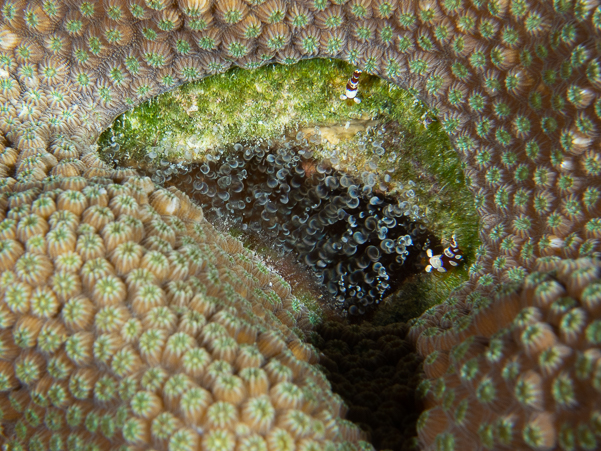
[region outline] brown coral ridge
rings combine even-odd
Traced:
[[[403,323],[390,324],[386,326],[373,326],[366,323],[359,325],[351,325],[330,321],[316,327],[313,342],[322,353],[320,363],[335,393],[339,394],[348,406],[347,419],[357,423],[367,434],[374,447],[379,450],[409,451],[417,449],[416,433],[416,423],[422,409],[422,403],[416,395],[417,388],[421,380],[421,359],[417,354],[414,347],[406,338],[408,327]]]
[[[491,448],[534,449],[596,449],[598,441],[600,410],[597,394],[599,387],[599,347],[601,343],[599,313],[601,298],[601,263],[595,259],[562,260],[556,257],[539,258],[535,270],[520,287],[513,284],[498,288],[496,294],[474,291],[462,299],[458,296],[424,314],[411,329],[409,336],[417,339],[418,352],[425,356],[424,369],[426,377],[419,388],[427,409],[418,421],[418,431],[422,444],[451,443],[464,449]]]
[[[547,2],[458,0],[412,2],[356,0],[332,3],[319,0],[250,2],[189,0],[70,1],[4,0],[1,7],[0,44],[0,129],[7,139],[0,146],[2,238],[2,384],[3,439],[16,448],[71,447],[110,447],[125,439],[135,449],[147,446],[208,450],[218,442],[229,448],[298,443],[298,447],[313,447],[312,440],[358,440],[360,435],[346,424],[336,424],[338,401],[302,405],[311,412],[329,412],[313,418],[315,429],[307,433],[307,411],[297,405],[271,423],[251,420],[247,414],[224,405],[240,401],[240,380],[227,378],[232,391],[226,399],[222,381],[212,370],[201,386],[188,392],[200,402],[182,405],[180,392],[145,385],[134,407],[115,410],[109,396],[122,376],[126,388],[163,375],[127,375],[127,365],[171,368],[175,361],[156,352],[165,337],[139,339],[135,332],[157,320],[145,317],[170,298],[161,285],[190,278],[177,251],[171,252],[173,235],[160,222],[147,228],[143,218],[127,213],[138,194],[125,194],[111,206],[106,201],[120,195],[93,188],[98,184],[122,186],[135,172],[105,167],[91,144],[117,114],[158,93],[235,65],[249,69],[274,61],[290,65],[303,56],[337,57],[413,91],[434,109],[460,155],[482,222],[482,243],[469,283],[448,301],[417,321],[409,335],[436,375],[436,393],[417,427],[425,449],[532,448],[594,449],[598,447],[599,423],[598,260],[575,260],[598,255],[601,226],[599,131],[601,71],[597,41],[601,28],[601,5],[585,0]],[[517,306],[492,297],[493,288],[522,280],[540,267],[558,270],[556,283],[529,277]],[[151,210],[169,226],[185,203],[175,193],[152,186]],[[199,348],[229,360],[239,334],[229,339],[196,338]],[[122,274],[142,264],[160,290],[141,291],[137,280],[128,281]],[[204,409],[214,399],[223,399],[222,423],[211,420],[201,440],[194,428],[207,421]],[[507,380],[493,371],[484,353],[500,341]],[[213,284],[226,278],[218,271],[209,271],[191,294],[220,294]],[[249,312],[271,301],[239,295],[232,308]],[[232,431],[234,410],[260,437]],[[259,350],[269,360],[285,349],[281,337]],[[281,324],[265,312],[258,323],[276,336]],[[265,388],[262,374],[242,383],[253,394]],[[113,371],[105,362],[114,346],[121,350]],[[127,347],[113,327],[130,324]],[[478,306],[501,316],[502,326],[494,325]],[[330,401],[329,389],[316,374],[312,379]],[[71,300],[77,316],[62,319]],[[563,304],[552,297],[563,289],[568,293]],[[162,315],[169,328],[176,327],[172,315]],[[238,247],[223,251],[235,260]],[[506,335],[492,336],[512,324]],[[276,300],[269,310],[282,308]],[[81,291],[85,298],[70,296]]]
[[[111,177],[49,177],[42,182],[5,184],[0,195],[0,327],[0,380],[3,434],[1,442],[11,449],[198,449],[212,450],[235,449],[331,449],[336,442],[351,447],[363,436],[357,428],[340,419],[342,400],[332,393],[324,376],[312,365],[317,360],[317,351],[301,340],[309,326],[304,308],[290,293],[290,285],[272,274],[239,241],[218,232],[203,218],[202,210],[179,190],[156,188],[150,179],[117,172]]]

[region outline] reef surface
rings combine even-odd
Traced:
[[[594,1],[433,1],[353,0],[345,1],[139,0],[94,2],[87,0],[4,0],[0,33],[0,130],[4,134],[0,156],[0,353],[2,443],[11,449],[72,449],[267,450],[368,449],[364,434],[344,417],[342,402],[316,366],[317,352],[302,340],[309,327],[306,309],[290,293],[288,285],[269,271],[236,240],[218,234],[184,192],[163,189],[129,169],[112,169],[100,161],[93,143],[116,115],[159,93],[235,65],[249,70],[271,61],[289,65],[308,57],[337,57],[413,91],[436,112],[462,160],[482,223],[480,248],[468,282],[445,302],[416,319],[407,335],[425,359],[421,391],[426,409],[416,424],[422,449],[596,449],[601,431],[601,287],[598,254],[601,235],[599,116],[601,7]]]

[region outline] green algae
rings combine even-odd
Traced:
[[[358,95],[363,101],[359,104],[339,99],[354,68],[341,61],[323,59],[303,60],[294,66],[271,65],[252,71],[235,68],[225,73],[184,85],[173,91],[161,95],[120,116],[99,139],[100,153],[125,165],[138,166],[142,163],[148,166],[178,162],[202,161],[204,155],[225,149],[236,143],[287,136],[294,140],[300,129],[346,125],[351,121],[371,121],[366,129],[335,144],[306,135],[317,159],[329,159],[335,168],[359,177],[366,172],[376,173],[378,182],[376,186],[391,194],[404,197],[420,207],[419,217],[429,230],[447,242],[452,236],[456,237],[466,259],[465,266],[446,274],[421,274],[402,290],[391,297],[395,306],[405,305],[395,317],[416,316],[431,306],[442,301],[450,291],[468,278],[467,266],[474,261],[475,251],[479,245],[478,220],[472,195],[466,187],[462,165],[442,125],[434,119],[435,114],[411,93],[375,76],[365,73],[361,75]]]
[[[141,160],[153,146],[159,146],[158,156],[172,160],[186,157],[181,146],[195,151],[185,159],[197,156],[212,148],[258,138],[272,138],[308,126],[338,123],[353,119],[364,119],[384,116],[398,121],[411,128],[426,110],[413,107],[414,98],[410,93],[367,73],[361,74],[359,90],[360,104],[339,100],[354,67],[341,61],[325,59],[303,60],[294,66],[271,65],[252,71],[235,68],[225,73],[186,84],[175,90],[163,94],[123,114],[101,135],[99,142],[101,150],[115,142],[119,144],[122,153],[128,153],[131,159]]]
[[[399,322],[407,322],[412,319],[417,318],[428,309],[447,300],[454,290],[467,279],[467,270],[463,267],[443,274],[438,273],[430,274],[425,272],[417,275],[407,281],[394,293],[384,300],[381,306],[377,310],[372,320],[373,323],[381,326]]]

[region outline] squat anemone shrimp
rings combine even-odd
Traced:
[[[427,249],[426,254],[429,259],[429,263],[425,269],[426,272],[430,272],[434,269],[440,272],[446,272],[451,269],[458,266],[462,262],[463,256],[454,236],[453,235],[450,245],[444,249],[443,253],[439,255],[434,255],[432,249]]]
[[[349,80],[346,86],[345,94],[341,94],[340,99],[342,100],[351,99],[357,104],[361,103],[361,99],[357,97],[359,78],[362,71],[357,68],[353,73],[352,77]]]

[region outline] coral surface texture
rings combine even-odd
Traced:
[[[481,246],[467,282],[446,301],[415,320],[408,334],[424,360],[425,378],[418,387],[425,409],[417,424],[420,448],[433,450],[528,449],[595,450],[601,446],[601,267],[597,257],[601,232],[601,8],[596,0],[420,0],[4,0],[1,4],[0,55],[0,440],[7,450],[102,450],[106,449],[231,450],[324,450],[369,448],[361,429],[344,419],[344,406],[316,365],[318,353],[302,340],[310,327],[306,309],[291,293],[289,285],[270,271],[238,241],[218,233],[184,192],[159,187],[130,169],[113,169],[100,159],[93,143],[117,114],[178,85],[238,66],[249,70],[271,62],[293,64],[303,58],[336,57],[412,91],[433,109],[458,151],[481,219]]]

